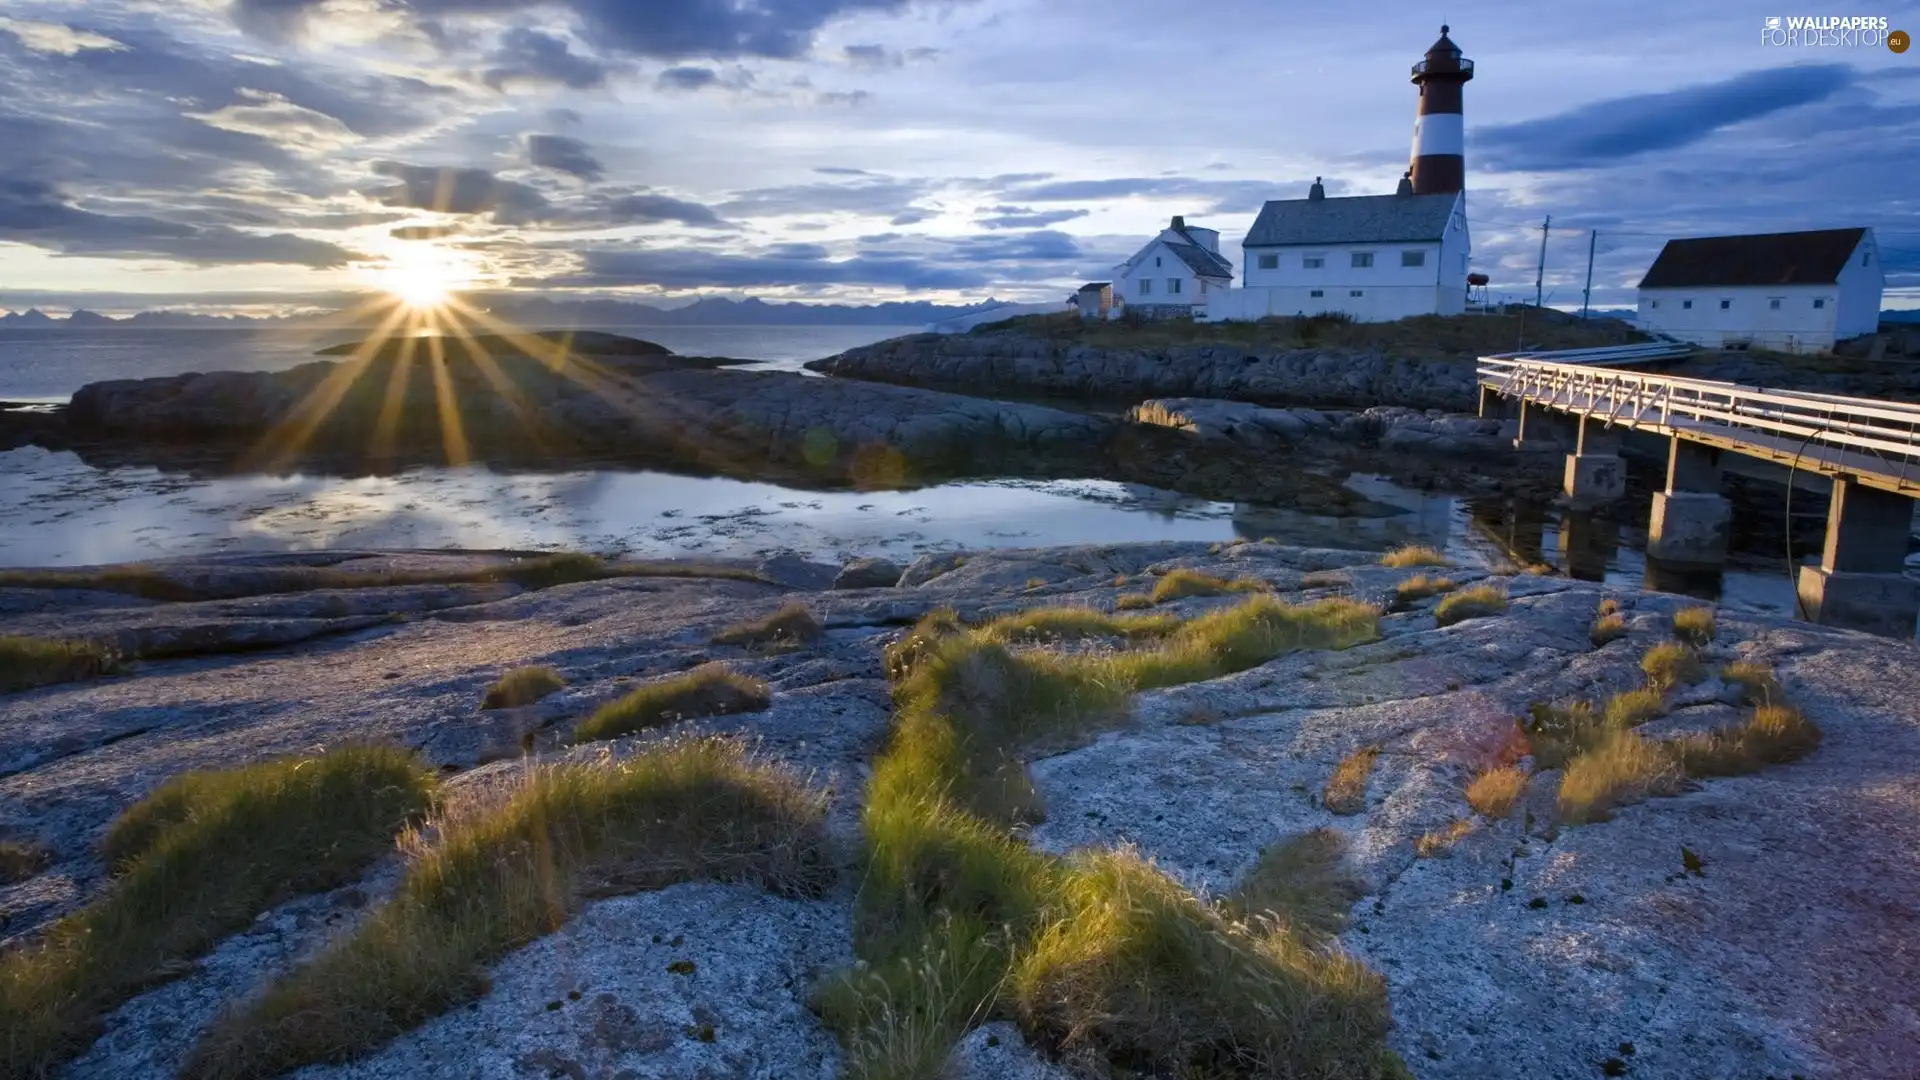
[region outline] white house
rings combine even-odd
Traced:
[[[1405,177],[1394,195],[1327,198],[1318,177],[1305,199],[1267,201],[1243,243],[1244,287],[1209,299],[1207,321],[1241,320],[1341,312],[1365,322],[1388,321],[1420,314],[1458,314],[1465,311],[1471,248],[1462,191],[1417,196]]]
[[[1836,341],[1876,332],[1885,281],[1874,236],[1868,227],[1785,233],[1693,238],[1668,241],[1640,284],[1636,322],[1640,329],[1709,347],[1758,347],[1791,352],[1815,352],[1832,347]]]
[[[1213,296],[1227,291],[1232,283],[1233,265],[1220,256],[1218,231],[1186,225],[1182,216],[1174,216],[1169,226],[1126,262],[1115,267],[1112,285],[1113,312],[1134,312],[1154,319],[1195,315],[1197,308],[1210,304]]]

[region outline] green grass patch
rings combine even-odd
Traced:
[[[1183,568],[1172,571],[1156,579],[1148,598],[1156,604],[1192,597],[1217,596],[1238,592],[1263,592],[1269,590],[1269,584],[1263,580],[1249,577],[1242,577],[1231,580],[1197,570]]]
[[[1783,704],[1760,704],[1749,719],[1708,733],[1684,735],[1671,742],[1682,768],[1689,776],[1706,777],[1745,775],[1772,765],[1796,761],[1817,749],[1824,735],[1819,728],[1793,707]]]
[[[619,737],[689,719],[758,711],[768,708],[772,697],[764,681],[737,673],[724,664],[714,663],[640,687],[622,697],[603,705],[576,726],[571,740],[578,743]]]
[[[1509,603],[1507,593],[1489,584],[1447,594],[1436,606],[1434,612],[1437,625],[1444,628],[1466,620],[1500,615],[1506,611]]]
[[[914,666],[939,640],[965,632],[966,628],[952,609],[940,608],[921,616],[909,630],[887,645],[883,653],[883,662],[888,677],[898,682],[910,674]]]
[[[435,776],[407,751],[378,747],[345,747],[314,757],[279,760],[232,770],[183,774],[164,784],[112,823],[102,851],[118,873],[100,900],[54,923],[36,939],[0,956],[0,1075],[12,1077],[48,1076],[59,1062],[84,1049],[97,1034],[99,1018],[141,990],[185,970],[183,964],[294,895],[345,885],[393,845],[394,833],[426,810],[435,793]]]
[[[750,649],[791,649],[814,643],[824,635],[824,629],[804,603],[792,600],[764,618],[746,621],[724,629],[713,636],[712,643],[717,644],[743,646]]]
[[[1685,777],[1676,755],[1662,742],[1645,739],[1630,730],[1609,727],[1590,747],[1571,760],[1563,773],[1557,799],[1557,816],[1561,823],[1575,825],[1607,820],[1615,809],[1658,795],[1677,794]]]
[[[566,681],[553,668],[546,666],[523,666],[509,671],[486,689],[481,707],[486,710],[518,707],[534,703],[566,686]]]
[[[1380,560],[1382,565],[1394,568],[1409,568],[1426,566],[1441,567],[1453,566],[1453,561],[1442,552],[1429,546],[1419,545],[1405,545],[1383,555]]]
[[[87,679],[110,673],[117,667],[117,659],[110,649],[95,642],[46,639],[19,635],[0,635],[0,693],[16,692],[41,686]]]
[[[1348,925],[1352,905],[1368,892],[1365,883],[1356,877],[1346,859],[1348,842],[1344,833],[1335,828],[1319,828],[1294,835],[1263,849],[1253,867],[1223,900],[1222,911],[1243,922],[1267,916],[1321,935],[1336,935]]]
[[[1154,602],[1149,595],[1141,593],[1121,595],[1116,600],[1115,605],[1117,609],[1125,611],[1144,610],[1154,606]]]
[[[992,1017],[1020,1018],[1037,1041],[1112,1063],[1130,1059],[1144,1039],[1160,1055],[1137,1065],[1173,1065],[1198,1075],[1255,1075],[1263,1056],[1306,1053],[1359,1062],[1353,1078],[1395,1075],[1380,1043],[1385,1017],[1383,986],[1355,961],[1309,937],[1307,919],[1241,921],[1192,897],[1155,869],[1131,856],[1090,856],[1070,861],[1034,852],[1014,829],[1042,814],[1021,756],[1036,747],[1069,745],[1126,718],[1131,692],[1242,669],[1291,649],[1364,640],[1377,633],[1377,610],[1343,601],[1297,608],[1262,595],[1167,630],[1160,623],[1132,650],[1072,654],[1008,645],[1034,628],[1026,613],[970,631],[947,613],[935,613],[888,650],[898,712],[888,746],[876,761],[863,814],[866,867],[856,905],[856,945],[865,963],[818,986],[812,1003],[846,1047],[843,1075],[864,1080],[936,1080],[956,1040],[970,1027]],[[1080,615],[1060,615],[1054,628],[1113,628]],[[1074,1017],[1108,1016],[1102,1026],[1080,1025]]]
[[[52,851],[38,842],[7,839],[0,841],[0,886],[15,884],[35,876],[52,862]]]
[[[1667,710],[1664,695],[1658,687],[1649,687],[1616,693],[1608,698],[1602,709],[1602,724],[1616,728],[1633,728],[1664,715]]]
[[[1691,607],[1676,612],[1672,617],[1672,625],[1676,638],[1696,648],[1703,648],[1710,644],[1715,634],[1715,611],[1707,607]]]
[[[1704,670],[1693,647],[1679,642],[1664,642],[1649,649],[1642,657],[1641,668],[1647,676],[1650,686],[1662,691],[1669,690],[1681,685],[1695,683],[1704,678]]]
[[[781,893],[815,896],[832,878],[824,828],[825,799],[785,772],[754,765],[734,740],[687,740],[626,759],[538,768],[506,801],[442,820],[432,841],[421,839],[396,894],[353,932],[218,1022],[205,1034],[181,1075],[188,1080],[235,1080],[276,1076],[307,1064],[352,1061],[434,1016],[485,993],[484,967],[559,927],[585,897],[638,891],[698,880],[754,882]]]

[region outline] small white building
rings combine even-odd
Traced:
[[[1254,320],[1270,316],[1305,316],[1339,311],[1363,322],[1378,322],[1425,314],[1458,314],[1466,310],[1470,241],[1462,192],[1416,195],[1404,177],[1397,195],[1327,198],[1318,177],[1305,199],[1267,201],[1243,243],[1244,287],[1213,298],[1207,308],[1207,321]]]
[[[1113,286],[1108,282],[1091,282],[1084,285],[1070,298],[1070,302],[1083,318],[1094,319],[1105,319],[1109,317],[1114,303]]]
[[[1131,312],[1151,318],[1175,318],[1196,315],[1196,310],[1210,304],[1213,297],[1230,289],[1233,275],[1233,265],[1219,255],[1219,235],[1216,230],[1187,226],[1182,216],[1174,216],[1169,226],[1126,262],[1115,267],[1112,287],[1113,313]]]
[[[1798,232],[1680,239],[1668,241],[1640,284],[1636,323],[1640,329],[1708,347],[1757,347],[1790,352],[1815,352],[1831,348],[1838,341],[1876,332],[1885,280],[1871,228],[1847,228]]]

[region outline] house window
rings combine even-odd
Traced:
[[[1687,300],[1683,300],[1683,309],[1687,310],[1691,310],[1693,305],[1693,301],[1689,299]]]
[[[1401,266],[1406,267],[1423,267],[1425,263],[1425,250],[1402,250],[1401,255]]]
[[[1720,310],[1730,310],[1731,306],[1731,299],[1722,299],[1719,303]]]
[[[1323,290],[1315,289],[1310,291],[1310,298],[1321,298],[1324,294]]]
[[[1871,266],[1871,252],[1863,252],[1861,265],[1864,267]]]
[[[1363,290],[1356,289],[1350,291],[1349,296],[1357,298],[1363,296]]]
[[[1174,278],[1176,279],[1168,279],[1167,286],[1167,292],[1170,294],[1180,294],[1182,291],[1182,279]]]
[[[1303,269],[1320,269],[1324,267],[1324,256],[1304,256],[1302,260]]]
[[[1373,264],[1373,253],[1369,252],[1357,252],[1351,254],[1351,268],[1370,268]]]
[[[1161,257],[1157,256],[1155,258],[1155,266],[1157,267],[1161,266],[1162,262]]]
[[[1143,278],[1138,280],[1137,285],[1137,292],[1142,296],[1151,294],[1152,280]]]
[[[1815,298],[1813,301],[1813,307],[1816,309],[1824,309],[1826,302],[1826,298]]]
[[[1267,254],[1258,256],[1258,265],[1260,269],[1267,270],[1277,269],[1278,261],[1278,255]]]
[[[1769,298],[1769,306],[1770,310],[1781,310],[1782,302],[1781,298]]]
[[[1657,298],[1650,301],[1650,308],[1656,310],[1660,307],[1660,302]]]

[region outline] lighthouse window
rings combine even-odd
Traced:
[[[1660,302],[1658,299],[1650,300],[1650,308],[1657,310],[1660,306]]]
[[[1351,268],[1371,268],[1373,264],[1373,253],[1369,252],[1356,252],[1351,255]]]
[[[1406,267],[1423,267],[1425,262],[1425,250],[1402,250],[1401,255],[1401,266]]]
[[[1720,310],[1729,310],[1731,306],[1731,300],[1727,299],[1722,299],[1719,303]]]
[[[1278,261],[1278,255],[1260,255],[1258,263],[1259,268],[1265,270],[1277,269]]]
[[[1824,309],[1826,302],[1825,298],[1817,298],[1813,300],[1813,307],[1816,309]]]
[[[1321,269],[1324,265],[1324,257],[1320,256],[1304,256],[1302,260],[1302,265],[1304,269]]]
[[[1682,305],[1684,310],[1691,310],[1693,306],[1693,301],[1689,299],[1687,300],[1683,300]]]
[[[1871,265],[1871,252],[1863,252],[1861,265],[1864,267]]]
[[[1319,289],[1310,290],[1310,298],[1319,298],[1323,297],[1324,291]]]
[[[1358,298],[1363,296],[1363,290],[1354,289],[1356,290],[1350,290],[1350,297]]]
[[[1781,310],[1782,301],[1781,298],[1769,298],[1769,306],[1770,310]]]

